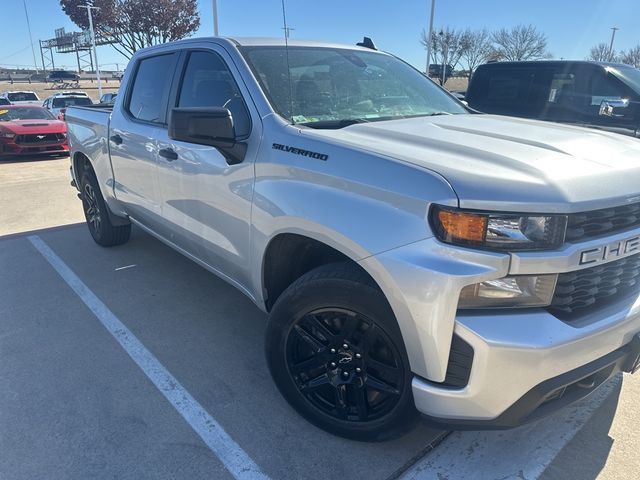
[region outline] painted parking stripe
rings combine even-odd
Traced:
[[[432,452],[400,477],[403,480],[446,479],[450,480],[487,479],[519,479],[534,480],[540,477],[566,444],[570,442],[598,408],[622,381],[621,374],[594,392],[591,396],[575,405],[570,406],[543,420],[511,430],[497,431],[454,432]]]
[[[222,427],[191,395],[178,381],[138,339],[51,249],[38,235],[31,235],[28,239],[97,318],[165,397],[193,429],[236,479],[248,480],[269,479],[258,466],[240,446],[226,433]]]

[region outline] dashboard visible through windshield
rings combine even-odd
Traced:
[[[324,47],[289,47],[288,53],[284,46],[264,47],[243,47],[242,51],[275,111],[293,123],[318,128],[340,128],[354,123],[420,116],[467,113],[465,108],[441,90],[422,74],[407,64],[390,55],[366,51]]]

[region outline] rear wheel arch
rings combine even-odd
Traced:
[[[73,170],[77,185],[79,186],[85,171],[89,169],[93,170],[93,167],[88,157],[84,154],[80,152],[76,152],[73,157]]]

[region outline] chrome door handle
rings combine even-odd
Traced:
[[[164,148],[159,150],[158,154],[162,157],[166,159],[168,161],[173,161],[178,159],[178,155],[173,149],[169,148]]]

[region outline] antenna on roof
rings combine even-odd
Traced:
[[[377,49],[374,43],[370,37],[365,36],[362,42],[359,42],[355,45],[362,47],[374,50],[378,50]]]
[[[281,0],[282,8],[283,21],[283,25],[285,44],[286,63],[287,67],[287,73],[289,92],[290,118],[292,124],[296,124],[293,118],[293,90],[292,85],[290,64],[289,60],[288,41],[289,34],[290,30],[287,24],[286,17],[285,4],[285,0]]]

